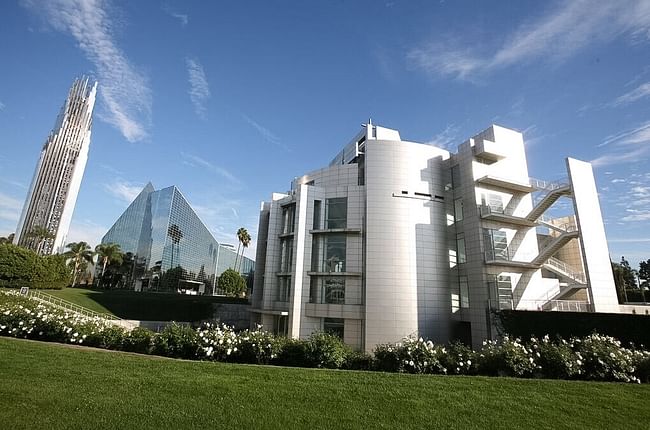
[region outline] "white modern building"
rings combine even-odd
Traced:
[[[335,332],[355,348],[371,351],[377,344],[400,341],[404,336],[419,335],[442,343],[457,338],[477,346],[485,339],[494,337],[492,309],[558,310],[612,312],[619,311],[600,208],[591,164],[573,159],[566,159],[567,179],[550,183],[529,178],[523,138],[519,132],[494,125],[460,145],[456,154],[430,145],[402,140],[398,131],[369,124],[325,167],[293,180],[290,192],[275,195],[261,206],[251,321],[298,339],[320,330]],[[554,205],[560,198],[571,205]]]
[[[54,127],[43,146],[16,231],[14,243],[31,249],[41,254],[52,254],[63,250],[77,198],[88,156],[91,134],[92,114],[95,102],[97,83],[91,81],[86,76],[74,81],[66,100],[58,116]],[[29,234],[37,227],[45,228],[55,238],[43,239]]]

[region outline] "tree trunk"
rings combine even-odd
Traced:
[[[107,266],[108,259],[107,257],[103,257],[103,267],[101,275],[103,279],[103,276],[105,272],[106,264]]]
[[[234,265],[233,270],[237,270],[237,263],[239,255],[239,251],[241,246],[241,242],[239,242],[237,250],[236,257]]]
[[[78,270],[79,265],[79,261],[77,259],[75,262],[75,267],[73,277],[72,288],[76,287],[75,286]]]

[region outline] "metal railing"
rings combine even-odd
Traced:
[[[517,310],[540,311],[574,312],[592,312],[592,306],[588,301],[570,300],[521,300],[517,302],[510,300],[501,299],[488,301],[493,310],[495,305],[497,310]]]
[[[529,180],[531,186],[537,190],[553,191],[554,190],[565,187],[570,185],[568,178],[569,177],[565,177],[555,181],[549,181],[537,179],[530,177]]]
[[[550,257],[544,264],[550,266],[559,271],[564,275],[572,279],[581,284],[586,284],[586,278],[584,274],[566,263],[554,257]]]
[[[113,322],[121,321],[121,319],[113,315],[97,312],[76,304],[52,295],[43,292],[38,290],[28,290],[25,295],[34,299],[40,301],[67,311],[70,311],[84,316],[100,318],[110,321],[115,321]]]

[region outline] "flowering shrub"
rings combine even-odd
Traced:
[[[518,339],[513,340],[506,336],[497,341],[488,340],[483,342],[483,347],[477,357],[478,372],[483,375],[494,376],[504,376],[531,377],[537,366],[532,348],[528,348]]]
[[[582,339],[572,339],[571,342],[574,346],[575,353],[581,361],[583,371],[585,379],[606,381],[637,382],[637,378],[634,375],[634,355],[631,350],[621,347],[621,343],[612,337],[593,334]]]
[[[271,334],[258,326],[253,330],[235,332],[233,328],[222,324],[205,324],[197,329],[172,323],[159,334],[139,327],[128,331],[103,319],[88,317],[53,307],[10,291],[0,291],[0,336],[6,336],[84,345],[180,358],[212,360],[216,361],[310,367],[374,370],[420,374],[440,374],[536,377],[631,382],[650,382],[650,351],[625,349],[619,341],[611,337],[595,334],[581,338],[551,340],[548,336],[538,339],[533,337],[526,341],[505,337],[497,341],[485,341],[482,349],[477,352],[459,343],[443,346],[421,338],[406,338],[401,343],[378,345],[374,352],[374,357],[362,352],[354,352],[338,338],[326,333],[314,333],[304,341]]]
[[[543,337],[540,342],[537,338],[532,337],[529,344],[534,353],[534,357],[538,364],[536,374],[546,378],[559,379],[572,379],[579,376],[582,372],[582,362],[579,354],[572,349],[572,345],[561,339],[557,342],[551,342],[548,335]]]

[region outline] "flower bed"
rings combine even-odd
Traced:
[[[44,304],[11,291],[0,292],[0,335],[21,338],[92,346],[101,348],[159,355],[176,358],[242,363],[386,371],[419,374],[445,374],[502,376],[630,382],[650,382],[650,351],[626,348],[615,338],[595,334],[569,340],[532,337],[525,341],[504,337],[497,341],[485,341],[481,351],[474,351],[462,344],[438,345],[423,339],[406,338],[401,343],[376,346],[373,356],[352,350],[335,337],[324,333],[316,333],[305,340],[289,339],[264,331],[260,325],[254,330],[236,332],[229,326],[218,324],[204,324],[197,329],[172,323],[159,334],[140,328],[128,331],[100,318],[83,316]]]

